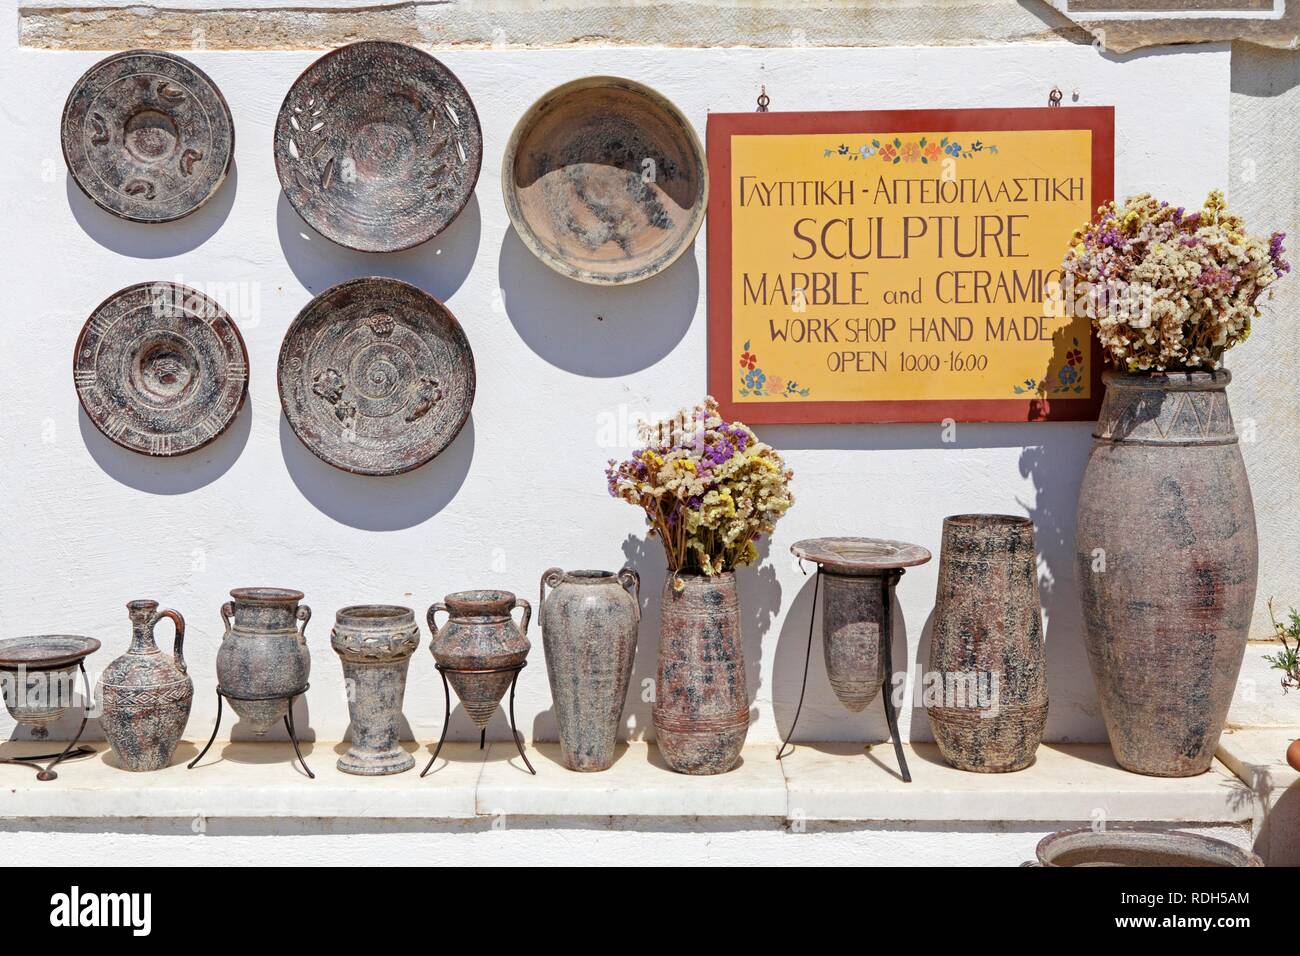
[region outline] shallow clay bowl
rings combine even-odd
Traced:
[[[0,669],[13,670],[22,667],[31,670],[51,669],[74,664],[102,647],[98,639],[75,635],[31,635],[0,640]]]
[[[520,118],[507,145],[502,168],[502,185],[507,212],[523,243],[553,270],[583,282],[606,285],[628,284],[645,279],[668,267],[689,248],[704,220],[707,197],[707,169],[702,145],[691,124],[673,104],[651,88],[627,79],[603,76],[576,80],[549,91]]]
[[[791,552],[798,558],[813,561],[832,573],[848,575],[870,575],[881,571],[921,565],[931,560],[931,553],[925,547],[900,541],[862,537],[824,537],[797,541],[791,547]]]

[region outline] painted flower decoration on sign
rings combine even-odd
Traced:
[[[960,159],[971,159],[981,154],[994,155],[998,154],[998,147],[978,139],[964,146],[948,134],[935,141],[925,136],[905,139],[897,136],[885,139],[875,138],[854,148],[845,143],[823,147],[824,158],[841,157],[854,161],[878,156],[886,164],[912,163],[917,162],[926,165],[937,162],[945,158]]]
[[[1028,378],[1012,386],[1013,394],[1023,395],[1030,394],[1049,395],[1080,394],[1084,391],[1085,374],[1085,357],[1078,337],[1073,337],[1072,347],[1066,350],[1063,359],[1063,364],[1053,373],[1049,373],[1042,381]]]
[[[743,344],[739,365],[741,371],[739,395],[743,397],[766,397],[792,399],[809,397],[812,389],[800,385],[797,381],[778,375],[768,375],[758,364],[758,356],[750,350],[752,344],[748,340]]]

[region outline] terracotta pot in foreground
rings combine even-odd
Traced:
[[[1225,391],[1231,374],[1221,371],[1140,375],[1110,373],[1078,504],[1076,569],[1088,651],[1114,756],[1122,767],[1141,774],[1188,777],[1208,770],[1224,725],[1245,650],[1256,588],[1258,549],[1251,493]]]
[[[660,643],[653,719],[659,751],[670,768],[686,774],[718,774],[733,769],[740,756],[750,722],[736,581],[733,571],[715,576],[680,574],[684,589],[675,592],[671,574],[665,583],[662,601]]]

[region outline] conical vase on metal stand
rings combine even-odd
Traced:
[[[527,657],[531,646],[526,636],[531,613],[530,603],[506,590],[475,590],[454,593],[429,608],[427,619],[432,632],[431,651],[461,702],[466,713],[480,730],[486,727]],[[521,624],[516,626],[510,614],[514,608],[522,608]],[[437,611],[444,611],[449,617],[440,629],[435,621]]]

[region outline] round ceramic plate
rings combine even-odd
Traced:
[[[102,642],[93,638],[71,635],[33,635],[0,640],[0,668],[13,669],[20,667],[35,669],[45,669],[64,666],[80,660],[99,649]]]
[[[415,48],[400,43],[369,41],[338,48],[317,60],[293,84],[280,109],[274,136],[275,163],[284,193],[299,215],[323,237],[358,251],[383,252],[410,248],[439,234],[461,213],[474,189],[481,165],[482,135],[473,102],[455,75],[436,59]]]
[[[231,424],[246,398],[249,366],[245,345],[235,323],[219,304],[197,290],[171,282],[141,283],[118,291],[93,311],[77,339],[73,367],[74,381],[84,410],[96,427],[115,443],[136,452],[163,458],[183,454],[209,444]]]
[[[113,55],[93,66],[78,80],[67,98],[61,124],[62,151],[72,176],[84,193],[103,209],[126,220],[148,223],[172,222],[193,212],[213,195],[227,176],[233,156],[234,132],[230,111],[220,91],[207,75],[187,60],[165,52],[136,50]]]
[[[791,545],[791,552],[799,558],[813,561],[832,573],[853,574],[921,565],[931,560],[931,553],[924,547],[894,540],[857,537],[827,537],[800,540]]]
[[[296,317],[283,340],[278,367],[279,391],[286,416],[297,437],[322,461],[348,472],[367,475],[392,475],[415,469],[435,457],[453,441],[470,414],[475,392],[475,366],[470,346],[458,321],[440,301],[412,285],[391,278],[362,278],[335,285],[312,300]]]
[[[704,219],[707,201],[707,171],[703,149],[692,126],[671,102],[647,86],[619,77],[591,77],[568,83],[547,93],[519,120],[508,143],[502,169],[502,186],[508,214],[523,243],[550,268],[584,282],[613,285],[640,281],[664,270],[690,247]]]

